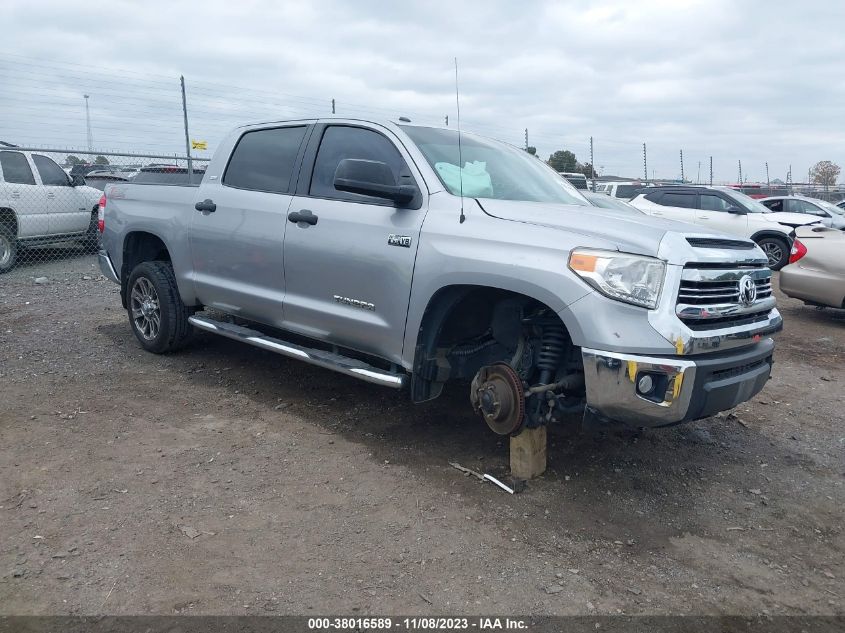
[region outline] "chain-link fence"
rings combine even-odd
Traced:
[[[45,261],[77,257],[96,252],[99,242],[97,214],[100,199],[106,186],[112,183],[132,182],[170,184],[199,184],[207,164],[207,159],[192,159],[190,166],[187,157],[175,155],[128,154],[5,146],[0,146],[0,274],[7,272],[16,266],[23,267]]]

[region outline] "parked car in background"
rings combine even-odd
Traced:
[[[173,165],[160,165],[148,166],[141,168],[135,176],[131,179],[133,183],[140,184],[167,184],[171,185],[194,184],[199,184],[205,172],[205,164],[201,167],[194,166],[192,178],[187,168]]]
[[[117,182],[125,182],[131,179],[128,175],[121,171],[114,171],[99,170],[88,173],[84,178],[85,184],[100,190],[104,190],[107,184]]]
[[[630,202],[648,214],[696,224],[707,230],[716,231],[751,239],[766,253],[770,268],[778,270],[787,264],[791,245],[790,233],[798,226],[819,222],[820,218],[803,214],[771,211],[757,201],[729,187],[684,185],[666,185],[641,192]]]
[[[642,189],[649,186],[648,183],[637,181],[629,181],[625,182],[621,181],[615,182],[598,183],[596,191],[612,197],[627,200],[632,198]]]
[[[811,305],[845,308],[845,231],[824,227],[801,227],[796,230],[789,263],[780,273],[780,289],[788,296],[802,300]]]
[[[0,274],[14,267],[21,247],[25,246],[72,241],[80,241],[90,252],[96,252],[98,244],[97,213],[101,191],[85,185],[82,176],[69,176],[56,162],[44,155],[25,151],[1,150],[0,155]]]
[[[607,194],[587,191],[581,194],[594,206],[605,209],[610,209],[630,213],[645,214],[642,210],[621,199],[612,197]]]
[[[107,165],[92,163],[78,163],[71,166],[69,173],[72,176],[86,176],[90,173],[96,171],[104,171],[111,172],[120,170],[118,166]]]
[[[821,224],[842,230],[845,229],[845,210],[823,200],[800,196],[774,196],[760,199],[759,202],[772,211],[805,214],[820,218]]]
[[[837,202],[835,206],[840,209],[845,210],[845,200],[844,200]]]
[[[588,184],[586,176],[582,173],[564,172],[557,172],[564,178],[577,189],[582,190],[588,190]]]

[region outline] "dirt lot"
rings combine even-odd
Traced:
[[[845,609],[845,543],[843,539],[845,311],[817,311],[781,297],[787,327],[779,340],[774,378],[759,397],[730,414],[666,430],[591,436],[553,435],[548,473],[514,497],[459,473],[448,465],[451,460],[483,472],[506,473],[508,447],[470,413],[463,393],[452,393],[428,406],[411,406],[402,395],[209,335],[201,336],[182,354],[160,357],[142,352],[130,331],[115,286],[101,277],[93,258],[59,252],[49,264],[25,265],[0,280],[0,613],[26,614],[246,613],[250,614],[597,613],[841,614]]]

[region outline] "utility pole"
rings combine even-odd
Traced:
[[[86,123],[86,128],[87,146],[89,151],[93,151],[93,139],[90,119],[89,102],[89,94],[84,94],[85,105]]]
[[[648,181],[647,157],[647,152],[646,143],[643,143],[643,156],[644,176],[644,180]]]
[[[681,180],[683,184],[685,181],[684,167],[683,156],[683,151],[681,148],[680,153],[680,158]]]
[[[712,186],[713,184],[713,159],[711,155],[709,158],[709,185]]]
[[[590,140],[590,156],[591,178],[591,188],[594,193],[595,191],[595,178],[594,155],[594,147],[593,138],[591,135]]]
[[[336,103],[334,98],[332,98],[331,103],[332,114],[335,114],[336,112]]]
[[[700,174],[701,166],[701,162],[699,159],[698,163],[698,167],[697,174],[696,184],[700,184]]]
[[[528,130],[529,129],[525,128],[524,133],[525,145],[525,149],[527,150],[529,146],[528,135]]]
[[[183,112],[185,137],[186,151],[188,169],[189,181],[191,184],[193,181],[193,170],[188,121],[186,99],[186,93],[184,76],[180,76],[181,89]]]
[[[741,186],[743,182],[742,175],[742,171],[741,160],[739,160],[738,163],[739,183]]]
[[[445,125],[448,126],[449,124],[449,116],[447,115],[445,115]]]
[[[790,196],[793,192],[792,187],[792,170],[791,165],[790,163],[789,168],[787,174],[787,183],[788,189]]]
[[[765,164],[767,187],[771,187],[768,162],[766,160]],[[769,194],[772,192],[768,192]]]

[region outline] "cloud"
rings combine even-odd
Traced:
[[[521,145],[525,129],[543,157],[564,147],[587,161],[590,136],[594,137],[597,163],[605,172],[636,176],[642,173],[642,142],[648,143],[649,170],[665,178],[679,175],[678,150],[684,149],[688,176],[713,156],[717,180],[734,180],[739,159],[752,179],[763,177],[766,160],[773,176],[783,177],[790,163],[796,175],[821,158],[845,163],[841,110],[845,89],[837,76],[845,45],[838,29],[845,16],[845,6],[821,0],[808,0],[796,11],[765,1],[528,2],[421,2],[413,4],[365,0],[358,2],[116,2],[83,5],[52,0],[37,3],[6,0],[4,41],[0,48],[0,139],[54,146],[85,146],[83,92],[89,92],[96,147],[177,153],[183,146],[178,75],[186,75],[193,137],[206,138],[212,146],[233,126],[248,120],[328,115],[334,98],[338,114],[395,118],[404,114],[417,121],[439,124],[455,114],[453,57],[459,57],[464,127]]]

